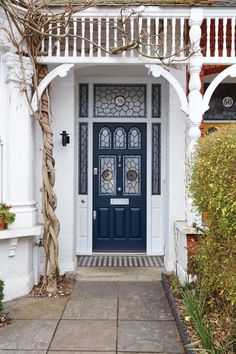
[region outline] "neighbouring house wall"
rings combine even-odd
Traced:
[[[231,120],[227,120],[227,109],[229,108],[223,108],[222,104],[222,108],[226,114],[226,117],[221,120],[213,120],[215,119],[209,120],[204,120],[204,132],[207,132],[209,128],[215,127],[220,128],[227,126],[235,125],[236,123],[236,111],[235,109],[236,105],[235,96],[235,92],[231,92],[234,99],[234,103],[232,107],[230,107],[231,112],[234,111],[235,115],[234,119],[231,114]],[[219,91],[221,84],[236,84],[236,78],[228,76],[223,80],[217,88]],[[208,75],[204,77],[204,83],[210,83],[220,74],[211,74],[213,75]],[[211,110],[212,101],[214,96],[215,90],[209,104]],[[222,99],[225,95],[226,94],[223,95],[222,93]],[[213,110],[216,109],[215,107]]]
[[[56,214],[60,222],[61,228],[59,238],[59,263],[61,275],[66,271],[71,271],[75,269],[75,223],[74,216],[75,194],[74,182],[75,160],[75,144],[74,137],[75,133],[74,114],[74,72],[72,69],[66,77],[61,78],[59,77],[55,78],[52,84],[52,122],[54,137],[54,150],[56,178],[55,187],[55,192],[57,196],[57,205]],[[39,127],[36,125],[36,153],[37,159],[35,167],[37,174],[35,177],[37,186],[36,188],[37,200],[41,206],[41,199],[40,188],[42,183],[41,172],[41,133]],[[66,146],[62,146],[61,137],[62,130],[66,130],[70,137],[70,143]],[[42,216],[40,212],[38,216],[42,222]]]
[[[186,179],[185,172],[185,139],[187,118],[185,113],[180,110],[181,105],[176,92],[170,84],[169,89],[169,115],[167,131],[167,181],[166,186],[167,190],[166,211],[166,217],[165,222],[166,226],[165,239],[165,268],[169,271],[173,271],[175,267],[175,252],[174,248],[175,244],[174,224],[176,220],[186,220],[186,192],[185,183]],[[186,70],[184,65],[179,69],[170,69],[170,71],[174,77],[178,80],[184,90],[186,86]]]

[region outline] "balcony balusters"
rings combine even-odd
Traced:
[[[64,24],[56,24],[55,26],[51,23],[42,30],[50,35],[43,39],[41,48],[42,54],[41,60],[45,62],[68,62],[85,60],[90,59],[91,60],[105,58],[109,60],[115,57],[110,52],[115,48],[120,47],[139,38],[139,51],[146,56],[154,57],[157,53],[163,57],[175,56],[174,60],[184,59],[188,57],[189,52],[186,46],[189,42],[189,14],[184,12],[173,16],[163,11],[159,13],[135,14],[127,20],[127,17],[121,17],[119,13],[99,14],[93,13],[73,15],[72,19]],[[235,62],[236,18],[227,12],[226,15],[219,14],[214,16],[212,12],[205,11],[202,26],[202,32],[201,45],[204,63],[228,63]],[[134,59],[140,57],[136,50],[132,49],[118,54],[124,60]]]

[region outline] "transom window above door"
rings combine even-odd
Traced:
[[[93,112],[95,118],[146,118],[147,116],[146,84],[94,84],[94,101]]]
[[[161,84],[146,84],[142,83],[134,84],[129,84],[85,83],[79,83],[79,108],[78,112],[80,118],[111,119],[126,119],[139,118],[141,119],[152,118],[156,119],[161,118]],[[151,105],[148,110],[148,101]],[[150,96],[148,100],[146,96]]]

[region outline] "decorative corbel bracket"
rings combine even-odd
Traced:
[[[38,89],[34,94],[31,103],[31,105],[33,112],[37,112],[38,108],[38,102],[40,99],[47,86],[49,85],[56,76],[63,77],[65,77],[71,68],[74,67],[74,64],[62,64],[47,74],[45,78],[41,81],[38,87]]]
[[[212,96],[214,92],[217,87],[227,76],[236,77],[236,64],[234,64],[224,70],[219,74],[215,77],[208,87],[204,95],[203,99],[202,114],[203,114],[210,108],[209,103]]]
[[[168,72],[170,71],[168,71],[159,65],[155,64],[148,64],[144,65],[148,68],[150,74],[151,71],[152,76],[157,78],[158,77],[162,76],[172,85],[176,92],[180,100],[181,104],[181,110],[185,112],[188,116],[189,112],[189,106],[185,91],[184,90],[180,84],[173,75]]]
[[[14,257],[16,254],[16,250],[18,243],[18,238],[13,238],[9,239],[9,257]]]

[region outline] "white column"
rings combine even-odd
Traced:
[[[30,227],[35,225],[35,217],[36,213],[35,202],[33,199],[33,182],[34,178],[33,171],[33,161],[34,157],[33,150],[33,119],[30,114],[29,108],[25,93],[25,84],[29,92],[32,81],[33,70],[29,59],[25,58],[21,61],[18,55],[11,53],[6,53],[3,57],[3,61],[5,76],[5,81],[7,89],[6,109],[6,135],[5,140],[6,166],[6,189],[4,197],[4,201],[13,205],[13,210],[16,214],[16,221],[8,228],[15,228]],[[24,80],[23,77],[23,70],[24,72]]]
[[[189,66],[190,79],[189,84],[189,119],[188,124],[189,128],[187,142],[188,140],[188,164],[191,164],[192,155],[194,152],[196,144],[198,140],[201,135],[200,126],[202,119],[202,103],[201,84],[201,80],[200,76],[202,65],[202,57],[200,44],[201,34],[201,26],[203,19],[203,10],[199,8],[192,8],[191,11],[189,24],[190,28],[189,37],[190,35],[190,41],[194,54],[191,56]],[[195,222],[199,222],[199,216],[194,209],[192,204],[192,200],[191,196],[187,196],[187,220],[189,227]]]
[[[3,57],[5,53],[10,51],[11,50],[10,44],[7,37],[5,32],[4,31],[0,31],[0,93],[1,91],[0,100],[0,105],[1,109],[0,118],[0,202],[3,202],[5,199],[5,182],[6,180],[4,171],[5,167],[5,160],[6,160],[4,151],[5,149],[4,142],[5,144],[6,128],[6,123],[7,119],[6,112],[6,86],[4,76],[5,78],[4,72]],[[1,17],[1,24],[3,20]]]

